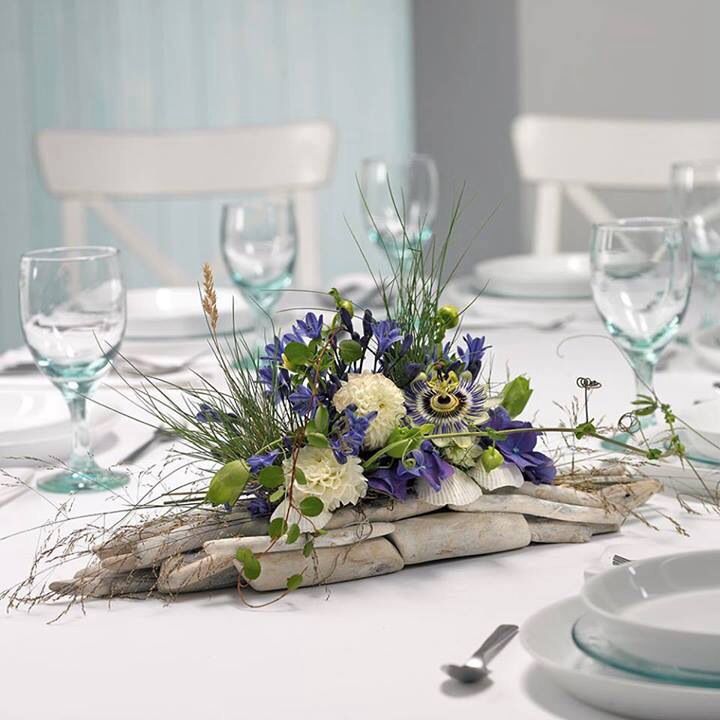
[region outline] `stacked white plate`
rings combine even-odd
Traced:
[[[562,601],[539,612],[522,627],[521,636],[524,646],[539,664],[548,671],[559,685],[579,699],[599,708],[623,715],[650,720],[715,720],[720,717],[720,549],[651,558],[620,566],[599,575],[587,582],[580,597]]]

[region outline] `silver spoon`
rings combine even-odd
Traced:
[[[469,658],[465,664],[460,666],[452,664],[442,666],[442,670],[452,678],[463,683],[472,683],[480,681],[488,675],[487,663],[501,651],[505,646],[517,633],[520,628],[516,625],[505,624],[497,627],[476,652]]]

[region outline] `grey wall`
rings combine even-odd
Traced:
[[[519,192],[508,132],[510,122],[518,108],[516,23],[515,2],[503,0],[415,0],[413,5],[415,122],[417,149],[434,157],[438,165],[441,184],[440,209],[437,230],[445,229],[454,198],[465,181],[467,189],[465,209],[454,250],[455,257],[466,243],[472,242],[472,247],[462,271],[468,271],[473,261],[489,256],[519,251],[522,247],[520,232]],[[500,207],[484,231],[477,237],[477,231],[499,202]]]
[[[628,117],[658,119],[720,119],[720,97],[718,77],[718,29],[720,25],[720,2],[716,0],[517,0],[520,109],[527,112],[599,117]],[[601,195],[616,215],[666,214],[671,211],[665,193],[626,193],[614,192]],[[563,239],[566,248],[586,247],[589,235],[589,225],[566,203],[564,207]],[[526,227],[532,204],[531,198],[526,206]]]

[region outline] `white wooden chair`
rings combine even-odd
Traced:
[[[61,200],[63,241],[70,246],[86,243],[86,210],[92,210],[107,227],[141,257],[162,281],[174,284],[187,282],[185,275],[172,260],[161,253],[151,238],[121,213],[113,199],[167,198],[195,195],[223,195],[252,192],[287,192],[294,198],[299,240],[299,253],[296,280],[299,287],[315,288],[318,283],[318,229],[315,190],[327,182],[334,166],[336,133],[332,125],[323,121],[298,124],[182,132],[168,131],[155,133],[46,130],[37,135],[37,149],[41,170],[50,192]]]
[[[613,214],[591,189],[663,190],[668,188],[671,165],[676,162],[720,157],[720,122],[712,121],[690,122],[579,118],[535,115],[520,115],[513,121],[512,140],[521,179],[537,187],[532,249],[535,254],[550,254],[558,251],[560,246],[561,204],[564,195],[590,222],[599,222],[613,218]]]

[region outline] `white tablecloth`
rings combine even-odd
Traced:
[[[498,623],[521,623],[540,607],[578,592],[585,568],[595,562],[606,548],[642,544],[660,545],[669,551],[718,547],[720,519],[706,513],[693,517],[683,512],[672,495],[656,499],[652,505],[675,517],[691,535],[684,538],[651,509],[649,513],[658,531],[631,519],[619,534],[598,537],[588,544],[535,546],[518,551],[410,567],[395,575],[296,592],[286,600],[257,611],[244,606],[233,591],[187,596],[167,605],[162,600],[95,602],[73,608],[60,622],[46,624],[58,615],[58,606],[0,615],[0,719],[98,720],[164,718],[179,720],[287,717],[326,719],[510,718],[514,720],[552,718],[596,720],[613,717],[580,704],[555,687],[532,663],[516,639],[492,664],[492,686],[483,690],[455,685],[440,672],[441,664],[465,659]],[[626,410],[633,395],[633,375],[598,323],[585,321],[556,332],[494,329],[486,334],[494,349],[494,377],[528,372],[536,388],[528,412],[540,422],[556,422],[562,413],[552,402],[570,403],[577,375],[590,376],[604,384],[592,399],[592,414],[614,418]],[[690,356],[681,352],[656,384],[659,392],[678,407],[711,395],[712,374],[697,368]],[[59,498],[28,492],[0,508],[0,537],[41,523],[53,515]],[[30,532],[0,543],[0,587],[8,586],[27,574],[38,536]],[[99,458],[110,463],[147,434],[147,430],[123,419],[115,428],[115,439]],[[77,497],[72,513],[94,512],[108,506],[103,495]],[[144,458],[145,466],[161,461],[164,451],[159,449]],[[592,336],[567,341],[558,349],[560,340],[583,332]]]

